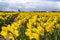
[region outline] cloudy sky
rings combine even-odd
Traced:
[[[21,11],[60,11],[60,0],[0,0],[0,11],[18,11],[19,8]]]

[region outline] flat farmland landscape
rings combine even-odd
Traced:
[[[8,40],[6,39],[11,40],[60,40],[60,12],[0,12],[0,39],[2,40],[3,39]]]

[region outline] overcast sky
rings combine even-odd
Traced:
[[[60,0],[0,0],[0,11],[18,11],[19,8],[21,11],[60,11]]]

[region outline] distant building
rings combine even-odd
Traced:
[[[46,12],[48,12],[47,10]]]

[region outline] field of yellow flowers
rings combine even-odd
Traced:
[[[60,40],[60,12],[0,12],[0,36],[3,36],[3,38],[8,38],[10,40]]]

